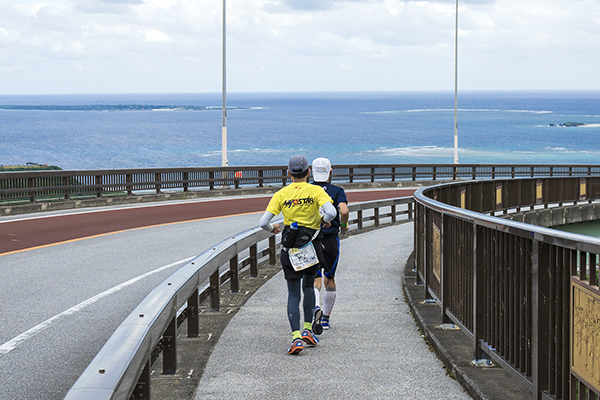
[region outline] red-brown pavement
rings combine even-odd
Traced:
[[[243,197],[237,198],[184,203],[173,203],[162,205],[153,205],[145,207],[137,207],[51,216],[11,221],[0,223],[0,255],[53,244],[125,230],[158,225],[188,221],[260,212],[265,209],[271,196],[262,197]],[[415,189],[391,189],[387,190],[371,190],[347,191],[348,203],[353,203],[399,197],[410,196],[414,193]]]

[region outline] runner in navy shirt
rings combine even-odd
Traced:
[[[339,232],[345,233],[348,229],[347,223],[349,216],[348,203],[344,189],[330,183],[332,173],[331,164],[329,160],[325,158],[317,158],[312,162],[313,184],[323,187],[333,201],[333,205],[338,211],[336,216],[331,222],[331,226],[327,228],[322,226],[319,236],[320,242],[323,247],[325,265],[322,265],[323,269],[318,272],[314,283],[315,297],[316,302],[315,307],[315,317],[322,316],[321,329],[315,327],[315,333],[319,334],[322,329],[329,329],[330,327],[329,321],[331,312],[336,299],[336,289],[335,274],[337,269],[339,256],[340,247]],[[320,291],[323,282],[325,289],[322,313],[320,305]]]

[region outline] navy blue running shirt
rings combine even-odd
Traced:
[[[331,221],[331,227],[327,228],[321,227],[321,233],[326,234],[339,233],[340,222],[340,218],[338,206],[341,203],[347,203],[346,195],[344,189],[340,187],[327,182],[311,182],[315,185],[323,187],[326,192],[331,198],[333,201],[333,206],[337,209],[337,214],[335,218]]]

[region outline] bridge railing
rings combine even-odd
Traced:
[[[275,236],[257,227],[227,239],[201,254],[180,268],[153,290],[134,310],[116,330],[67,394],[65,400],[86,399],[150,399],[150,368],[158,352],[162,352],[163,374],[174,374],[177,369],[177,331],[179,326],[187,320],[187,337],[197,337],[199,332],[199,304],[205,299],[209,298],[211,310],[220,310],[220,285],[229,282],[231,292],[240,291],[240,271],[247,266],[252,277],[258,277],[259,263],[268,261],[273,266],[276,262],[276,251],[280,247]],[[348,225],[354,233],[370,226],[377,227],[413,218],[412,197],[407,197],[353,204],[349,205],[351,216]],[[242,260],[241,256],[247,253],[248,257]]]
[[[418,275],[427,296],[441,304],[441,323],[454,323],[471,338],[474,360],[491,360],[506,368],[531,389],[533,399],[596,399],[600,390],[600,355],[597,350],[600,343],[600,293],[598,286],[600,239],[517,222],[500,217],[536,209],[544,209],[569,205],[584,207],[594,205],[600,197],[600,177],[515,179],[450,183],[421,189],[415,193],[415,257]]]
[[[31,202],[88,197],[117,196],[131,196],[137,193],[159,193],[170,191],[212,190],[226,187],[233,188],[275,186],[284,186],[288,183],[287,166],[241,166],[237,167],[176,168],[119,169],[117,170],[37,171],[0,172],[0,202]],[[450,164],[360,164],[355,165],[333,165],[333,182],[341,183],[410,181],[429,180],[485,179],[528,177],[600,175],[600,165],[534,165]]]

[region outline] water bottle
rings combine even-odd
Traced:
[[[282,246],[287,248],[291,248],[293,245],[295,241],[298,231],[299,226],[298,226],[297,222],[293,222],[289,227],[289,229],[285,229],[284,234],[282,238]]]

